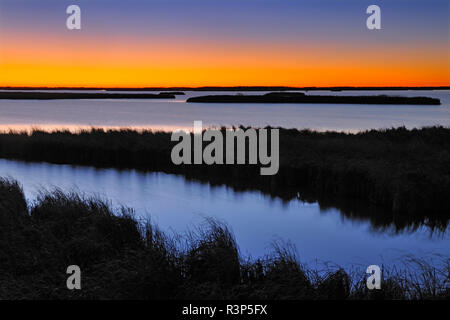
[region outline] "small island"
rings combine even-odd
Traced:
[[[163,94],[178,95],[185,95],[185,93],[181,91],[171,91],[167,92],[162,92],[159,94]]]
[[[71,92],[37,92],[33,91],[29,92],[22,92],[16,91],[14,92],[0,92],[0,99],[27,100],[44,100],[67,99],[175,99],[175,95],[170,93],[149,94],[147,93],[93,93]]]
[[[409,105],[441,105],[440,99],[425,97],[408,97],[398,96],[376,95],[367,96],[363,95],[359,96],[316,95],[307,95],[302,92],[272,92],[262,95],[245,95],[241,94],[233,95],[213,95],[194,97],[187,99],[187,102],[194,103],[308,103],[331,104],[364,104]]]

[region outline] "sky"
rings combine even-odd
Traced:
[[[0,86],[148,87],[153,86],[257,86],[433,86],[450,85],[450,1],[445,0],[238,0],[41,0],[0,0]],[[66,26],[66,8],[74,3],[81,8],[81,30],[68,30]],[[373,3],[381,7],[381,30],[370,30],[366,27],[367,7]]]

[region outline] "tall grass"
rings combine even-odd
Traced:
[[[181,174],[188,178],[216,184],[225,184],[239,190],[256,189],[287,200],[297,197],[306,201],[318,201],[326,205],[335,206],[352,215],[356,210],[354,203],[363,202],[364,212],[371,205],[386,213],[382,217],[397,221],[399,226],[408,225],[413,217],[412,226],[428,221],[445,227],[450,217],[450,165],[450,128],[431,127],[411,130],[400,128],[384,130],[374,130],[353,134],[330,132],[320,132],[280,129],[280,170],[276,176],[259,176],[259,165],[211,165],[186,165],[176,166],[172,164],[170,154],[175,142],[170,141],[170,133],[162,132],[123,130],[105,130],[99,129],[83,130],[78,133],[66,131],[47,132],[36,130],[30,134],[13,132],[0,134],[0,157],[30,161],[43,161],[60,164],[72,164],[159,171]],[[383,226],[382,219],[378,217],[377,222]],[[380,216],[372,212],[371,218]]]
[[[382,290],[375,292],[366,289],[364,270],[346,271],[338,267],[327,267],[321,270],[309,268],[299,262],[292,247],[284,244],[275,244],[271,253],[258,259],[242,257],[232,232],[226,225],[210,219],[187,235],[170,237],[148,222],[138,222],[133,216],[133,211],[125,208],[115,210],[104,200],[56,190],[42,193],[34,203],[28,205],[18,182],[2,179],[0,185],[0,299],[290,299],[449,299],[450,261],[449,257],[441,257],[440,263],[433,265],[428,261],[409,258],[405,261],[411,268],[389,270],[385,269]],[[66,287],[66,267],[74,264],[79,265],[82,271],[82,290],[69,291]]]

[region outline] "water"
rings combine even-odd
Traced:
[[[325,104],[244,104],[184,103],[188,97],[213,94],[236,94],[236,92],[186,92],[186,96],[179,96],[174,100],[43,100],[0,100],[0,130],[11,129],[28,129],[32,127],[47,129],[65,128],[74,129],[89,127],[126,127],[170,130],[179,129],[192,129],[194,120],[202,120],[204,126],[237,125],[255,126],[259,127],[269,125],[290,128],[308,128],[318,130],[332,130],[354,132],[367,129],[404,126],[410,128],[434,125],[450,126],[450,90],[443,91],[345,91],[339,92],[313,91],[308,94],[368,95],[379,94],[411,96],[425,96],[441,98],[442,106],[384,105],[347,105]],[[250,94],[263,94],[263,91]]]
[[[382,264],[391,265],[399,263],[398,258],[407,254],[412,254],[418,257],[429,257],[435,253],[450,257],[450,244],[449,227],[443,232],[432,232],[429,228],[422,226],[413,231],[407,229],[396,233],[391,227],[379,229],[369,221],[363,218],[348,218],[337,209],[322,210],[317,203],[308,204],[297,200],[286,202],[266,196],[259,192],[236,192],[226,187],[213,187],[207,184],[186,181],[183,177],[159,173],[142,173],[132,170],[124,171],[39,163],[27,163],[5,160],[0,160],[0,177],[13,177],[22,183],[28,200],[33,200],[42,189],[58,187],[66,191],[74,190],[110,199],[114,207],[125,205],[135,209],[137,217],[155,222],[165,231],[182,233],[204,222],[205,217],[213,217],[226,222],[232,229],[243,254],[255,257],[262,256],[270,251],[270,246],[273,241],[289,241],[295,245],[301,261],[310,264],[329,261],[344,266],[359,264],[366,266],[373,264]]]
[[[405,254],[424,256],[435,253],[450,256],[449,227],[443,232],[433,232],[427,227],[421,226],[416,230],[405,229],[396,233],[390,225],[380,227],[368,219],[364,212],[358,218],[344,214],[337,209],[322,210],[318,203],[309,204],[294,200],[286,202],[268,197],[258,192],[237,192],[225,187],[217,187],[186,181],[183,177],[158,173],[141,173],[134,171],[100,170],[92,168],[42,164],[31,164],[0,160],[0,176],[10,176],[19,180],[23,185],[28,199],[32,200],[42,188],[59,187],[67,191],[74,189],[89,194],[97,194],[111,200],[114,206],[124,205],[135,208],[138,216],[145,219],[149,217],[165,231],[184,232],[204,221],[204,217],[214,217],[228,223],[234,232],[243,254],[250,254],[255,257],[265,255],[270,249],[270,244],[275,240],[291,241],[296,247],[302,262],[329,261],[343,265],[355,263],[366,265],[383,263],[394,264],[397,258]],[[0,130],[38,127],[49,130],[59,128],[75,129],[93,126],[98,127],[126,127],[170,130],[177,129],[191,129],[194,120],[202,120],[205,126],[235,125],[264,126],[268,125],[292,128],[308,128],[318,130],[333,130],[354,132],[367,129],[405,126],[409,128],[436,125],[450,126],[450,91],[347,91],[330,93],[342,95],[382,94],[412,96],[425,96],[441,98],[442,106],[346,105],[314,104],[184,104],[188,97],[211,94],[233,94],[237,92],[189,92],[172,100],[0,100]],[[309,94],[331,94],[325,91],[314,91]]]

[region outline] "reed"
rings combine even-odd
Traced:
[[[292,247],[282,244],[275,244],[271,253],[258,259],[242,257],[232,232],[226,225],[213,220],[209,220],[186,236],[168,236],[151,223],[137,221],[133,216],[133,210],[125,208],[113,209],[106,200],[56,190],[43,192],[34,203],[27,203],[19,184],[14,181],[2,179],[0,183],[0,286],[0,299],[282,299],[287,300],[310,299],[448,299],[450,295],[449,287],[450,259],[444,256],[434,265],[429,261],[405,257],[405,269],[385,269],[382,290],[374,292],[366,289],[364,270],[347,270],[337,267],[327,267],[321,270],[310,268],[300,263]],[[79,265],[82,270],[82,290],[69,291],[66,287],[66,267],[73,264]]]

